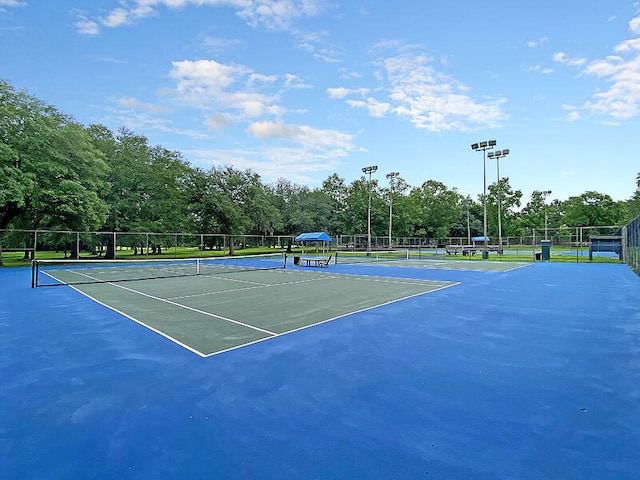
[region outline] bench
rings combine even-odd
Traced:
[[[474,255],[477,250],[475,246],[469,245],[448,245],[445,249],[447,255],[453,254],[456,255],[459,253],[462,253],[462,255]]]
[[[332,256],[331,254],[328,258],[318,257],[303,257],[300,259],[304,264],[306,266],[324,267],[328,267]]]

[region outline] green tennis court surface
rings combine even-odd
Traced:
[[[111,308],[202,356],[206,356],[278,336],[357,312],[451,286],[454,282],[349,275],[296,269],[255,270],[140,280],[112,283],[81,284],[74,287],[82,293]]]

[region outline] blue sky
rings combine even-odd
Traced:
[[[180,151],[194,167],[229,165],[258,172],[267,184],[281,178],[315,187],[334,172],[350,182],[362,176],[362,166],[378,165],[374,178],[386,187],[385,174],[395,170],[413,187],[431,178],[474,198],[483,191],[483,157],[469,146],[477,141],[497,139],[497,150],[510,149],[510,154],[499,162],[500,173],[528,201],[533,190],[552,190],[549,199],[564,199],[592,189],[622,201],[633,194],[640,163],[640,17],[640,2],[619,0],[440,0],[0,0],[0,76],[85,124],[101,123],[114,130],[124,126],[147,137],[152,144]],[[486,159],[487,183],[496,182],[496,161]]]

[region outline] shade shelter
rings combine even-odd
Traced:
[[[490,241],[490,237],[478,236],[474,237],[472,237],[472,241],[475,246],[480,245],[488,245],[489,241]]]
[[[310,243],[315,242],[316,246],[320,241],[323,249],[323,256],[325,248],[327,242],[331,242],[331,237],[327,233],[323,232],[309,232],[307,233],[302,233],[295,238],[296,243],[302,243],[304,249]]]
[[[296,242],[307,242],[316,241],[329,242],[333,239],[325,232],[312,232],[310,233],[303,233],[299,235],[295,238]]]

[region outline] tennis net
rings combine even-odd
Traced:
[[[287,254],[275,254],[187,259],[106,260],[34,260],[32,264],[31,287],[47,286],[91,284],[190,276],[195,275],[210,275],[232,273],[242,271],[279,269],[286,268]]]
[[[405,260],[409,259],[409,250],[388,250],[384,251],[361,252],[353,251],[336,251],[336,263],[350,264],[355,263],[362,263],[383,262],[399,260]]]

